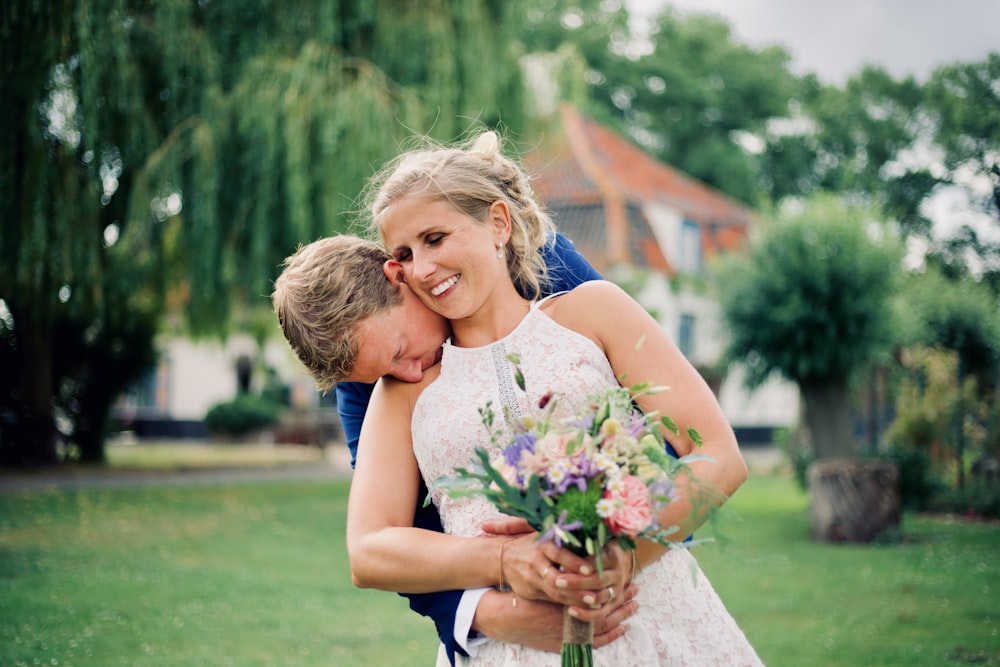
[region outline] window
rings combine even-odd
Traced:
[[[689,273],[697,273],[701,271],[702,263],[701,231],[699,226],[695,223],[686,219],[682,221],[679,266],[679,271]]]
[[[690,359],[694,352],[695,330],[695,317],[689,314],[682,314],[680,318],[680,323],[678,339],[678,346],[680,350],[686,357]]]

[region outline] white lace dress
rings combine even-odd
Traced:
[[[550,389],[560,396],[562,405],[585,400],[587,396],[617,383],[604,353],[589,339],[556,323],[534,304],[530,312],[512,333],[496,343],[481,348],[459,348],[446,343],[439,377],[423,391],[414,408],[412,424],[414,450],[422,474],[430,489],[434,480],[474,461],[473,449],[490,445],[478,411],[490,401],[500,415],[505,404],[524,411]],[[688,551],[672,550],[637,574],[639,613],[630,620],[626,637],[594,651],[595,664],[608,667],[668,665],[672,666],[731,667],[762,664]],[[451,499],[438,490],[431,494],[447,533],[465,536],[479,536],[481,521],[500,515],[484,498]],[[559,654],[545,653],[521,645],[491,641],[480,647],[473,659],[459,663],[487,667],[560,664]],[[512,367],[505,355],[517,353],[526,382],[527,396],[514,383]],[[448,665],[443,649],[439,652],[438,665]]]

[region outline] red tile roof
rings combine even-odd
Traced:
[[[658,162],[632,143],[606,127],[581,115],[569,104],[561,108],[562,137],[550,139],[543,149],[528,157],[527,161],[536,172],[533,186],[540,199],[554,213],[558,227],[571,238],[599,270],[622,263],[648,267],[671,274],[675,272],[664,255],[643,213],[644,206],[654,202],[675,209],[686,219],[701,226],[703,251],[706,256],[724,249],[737,248],[742,244],[751,220],[751,211],[723,194],[668,165]]]

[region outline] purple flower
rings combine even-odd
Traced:
[[[567,518],[567,511],[563,510],[554,524],[547,530],[538,537],[538,542],[553,541],[558,549],[563,547],[563,540],[567,540],[567,534],[571,531],[581,528],[583,524],[579,521],[565,523]]]
[[[680,495],[675,486],[674,480],[669,478],[655,481],[649,485],[650,497],[656,499],[657,511],[671,502],[679,501]]]
[[[588,480],[596,477],[602,473],[603,471],[598,465],[596,461],[583,453],[581,453],[577,461],[577,470],[580,476]],[[581,488],[581,491],[585,491],[585,488]]]
[[[571,427],[585,432],[589,432],[594,423],[595,417],[593,413],[588,412],[579,418],[567,422],[567,425]]]
[[[639,439],[645,432],[647,428],[645,417],[641,412],[633,411],[631,417],[630,423],[626,427],[626,432],[634,438]]]
[[[526,450],[530,453],[534,453],[537,436],[532,433],[524,433],[516,436],[513,443],[504,449],[504,458],[507,464],[516,469],[519,467],[522,452]]]

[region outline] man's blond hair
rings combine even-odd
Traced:
[[[286,339],[321,391],[326,392],[349,376],[356,362],[359,348],[356,326],[371,317],[387,311],[403,302],[400,289],[389,282],[383,271],[383,263],[392,257],[374,242],[355,237],[343,235],[321,239],[300,248],[285,260],[283,270],[275,283],[271,301]]]

